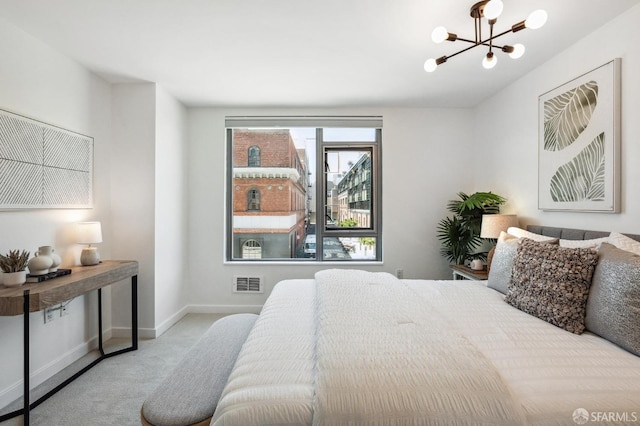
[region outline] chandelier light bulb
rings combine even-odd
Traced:
[[[431,58],[424,62],[424,68],[426,72],[434,72],[437,68],[437,64],[435,59],[433,58]]]
[[[497,63],[497,57],[492,53],[494,52],[489,52],[484,58],[482,62],[483,67],[486,69],[492,69]]]
[[[525,21],[526,28],[533,29],[537,29],[541,27],[546,23],[547,19],[547,15],[546,11],[540,9],[532,12]]]
[[[432,38],[433,42],[438,43],[440,43],[444,41],[448,38],[448,33],[447,29],[443,26],[438,26],[433,30],[432,34]]]
[[[521,57],[525,52],[525,46],[519,43],[518,43],[513,46],[513,51],[508,55],[513,59],[517,59]]]
[[[484,7],[483,13],[484,17],[490,20],[495,19],[502,13],[503,9],[503,2],[500,0],[490,0]]]

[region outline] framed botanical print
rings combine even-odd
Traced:
[[[620,211],[620,60],[617,58],[539,96],[539,163],[538,202],[540,210],[586,212],[603,212],[616,213]]]

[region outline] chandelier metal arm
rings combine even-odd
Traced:
[[[455,53],[450,55],[446,55],[447,59],[451,58],[467,51],[475,47],[482,45],[490,47],[490,52],[492,46],[501,50],[505,47],[492,44],[493,40],[512,32],[512,29],[509,29],[502,32],[485,40],[477,41],[472,40],[458,37],[453,41],[462,41],[473,44],[472,45]]]

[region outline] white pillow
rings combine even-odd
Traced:
[[[602,242],[609,242],[609,237],[603,237],[601,238],[585,240],[572,240],[560,239],[558,244],[562,247],[573,248],[594,248],[597,250]]]
[[[635,254],[640,256],[640,242],[632,239],[620,233],[616,232],[612,232],[608,238],[608,242],[618,248]]]
[[[520,238],[527,238],[539,242],[545,242],[557,240],[557,238],[545,236],[539,234],[533,233],[523,229],[516,227],[510,227],[507,229],[507,233]]]

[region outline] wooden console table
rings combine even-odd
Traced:
[[[24,399],[24,408],[0,416],[0,422],[23,414],[25,426],[29,424],[29,411],[34,408],[98,363],[104,359],[127,352],[137,350],[138,346],[137,287],[138,261],[104,261],[97,265],[73,267],[71,274],[38,283],[28,283],[19,287],[8,287],[0,286],[0,316],[10,316],[23,315]],[[30,403],[30,393],[29,378],[30,374],[29,359],[29,314],[64,302],[94,290],[98,290],[98,348],[100,355],[97,359],[70,377],[36,401]],[[105,354],[103,349],[102,332],[102,299],[101,288],[131,278],[131,297],[132,335],[131,346],[120,350]]]

